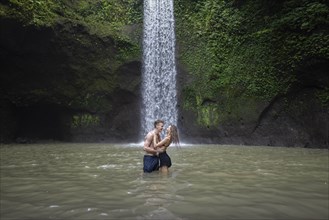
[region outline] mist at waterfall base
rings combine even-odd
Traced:
[[[177,125],[177,116],[178,112],[177,107],[176,80],[175,47],[174,15],[173,12],[173,0],[156,1],[152,0],[144,0],[144,26],[143,49],[143,68],[142,91],[143,100],[141,114],[141,137],[144,137],[149,131],[155,128],[153,124],[156,119],[164,120],[166,125],[172,124]]]

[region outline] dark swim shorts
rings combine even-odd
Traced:
[[[172,163],[171,164],[171,159],[167,153],[165,152],[159,154],[160,163],[160,167],[165,166],[169,167],[167,168],[171,167]]]
[[[159,158],[157,156],[145,155],[144,154],[143,162],[144,166],[143,167],[143,171],[149,173],[154,171],[159,170]]]

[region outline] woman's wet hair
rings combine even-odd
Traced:
[[[179,145],[179,138],[177,126],[173,125],[170,125],[170,133],[172,140],[173,143],[177,145]]]

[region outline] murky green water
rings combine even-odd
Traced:
[[[308,219],[328,219],[328,150],[292,148],[232,146],[217,146],[213,145],[197,146],[183,146],[179,149],[173,147],[168,150],[174,164],[168,176],[157,173],[142,174],[142,161],[143,153],[141,145],[79,144],[40,144],[38,145],[4,145],[0,146],[1,160],[1,176],[0,219],[171,219]]]

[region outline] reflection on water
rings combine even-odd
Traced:
[[[172,147],[168,151],[172,159],[173,165],[168,176],[158,173],[142,174],[142,147],[137,145],[79,144],[41,144],[37,145],[0,145],[1,161],[0,171],[1,175],[0,215],[2,219],[171,219],[298,219],[328,219],[328,150],[292,148],[203,145],[205,146],[187,145],[179,149]]]

